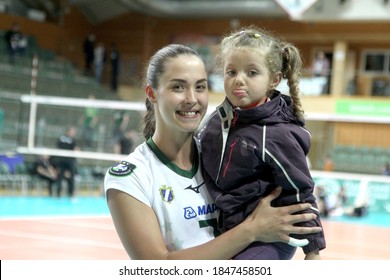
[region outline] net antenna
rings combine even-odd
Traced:
[[[30,107],[29,129],[29,132],[33,132],[28,134],[28,147],[30,148],[34,147],[34,135],[36,120],[36,115],[37,105],[35,101],[32,101]],[[37,81],[38,69],[39,59],[37,54],[34,54],[32,62],[31,81],[30,96],[35,98],[36,94],[36,89]]]

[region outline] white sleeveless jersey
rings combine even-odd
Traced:
[[[217,219],[219,211],[207,192],[201,172],[199,158],[192,171],[182,170],[165,157],[151,140],[141,145],[123,161],[117,163],[107,171],[104,184],[106,193],[110,189],[116,189],[125,192],[153,209],[159,222],[163,237],[168,250],[173,251],[191,247],[202,244],[218,236],[217,225]]]

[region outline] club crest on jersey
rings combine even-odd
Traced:
[[[161,197],[164,202],[170,203],[172,202],[174,198],[174,194],[172,188],[170,187],[165,186],[167,185],[161,185],[163,186],[159,189],[160,195]]]
[[[114,165],[109,169],[109,173],[112,175],[117,176],[125,176],[131,174],[136,167],[135,165],[130,163],[126,161],[120,161]]]

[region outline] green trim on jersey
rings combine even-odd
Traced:
[[[153,138],[149,138],[146,142],[148,146],[154,153],[160,161],[170,169],[179,175],[190,179],[194,177],[198,169],[198,165],[199,163],[197,147],[195,143],[194,142],[195,150],[195,162],[192,167],[191,170],[186,170],[182,169],[175,164],[167,158],[157,146],[152,139]]]

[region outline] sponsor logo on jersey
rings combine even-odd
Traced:
[[[185,207],[184,210],[184,218],[187,219],[191,219],[196,217],[197,215],[195,211],[192,207]]]
[[[136,166],[133,164],[126,161],[120,161],[114,165],[109,169],[109,173],[112,175],[117,176],[125,176],[130,174],[135,170]]]
[[[191,185],[185,188],[186,189],[194,191],[196,193],[200,193],[200,190],[199,190],[201,186],[205,184],[205,182],[204,182],[199,185],[195,187],[191,187],[193,186]]]
[[[170,203],[172,202],[174,198],[174,194],[172,188],[170,186],[162,185],[163,186],[159,189],[160,195],[161,197],[164,202]]]
[[[198,206],[198,215],[205,215],[213,213],[218,210],[218,208],[215,203],[211,203],[213,204],[202,205],[204,206]]]
[[[196,217],[197,216],[201,216],[214,213],[216,210],[217,212],[219,208],[217,207],[215,203],[211,203],[213,204],[202,205],[197,207],[197,212],[191,207],[185,207],[184,210],[184,217],[187,219],[191,219]]]

